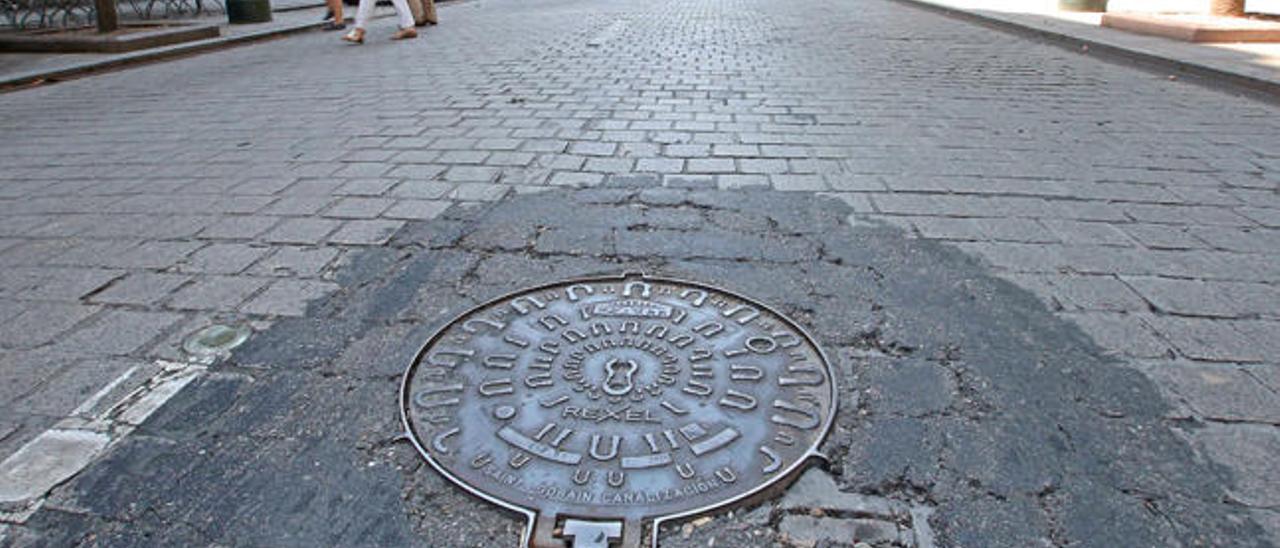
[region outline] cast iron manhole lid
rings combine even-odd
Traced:
[[[571,280],[522,290],[471,309],[433,335],[408,369],[401,390],[401,410],[409,437],[434,469],[471,493],[530,518],[523,544],[538,546],[639,546],[647,528],[653,536],[660,521],[701,513],[745,499],[790,476],[814,456],[834,417],[836,397],[832,373],[823,352],[800,326],[765,305],[723,289],[687,281],[634,275]]]

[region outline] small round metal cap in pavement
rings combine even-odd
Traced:
[[[833,373],[822,351],[800,326],[765,305],[722,289],[687,281],[635,275],[578,279],[527,289],[473,308],[434,334],[407,370],[400,395],[403,417],[409,437],[436,470],[475,495],[529,516],[530,523],[523,543],[538,546],[640,546],[647,530],[654,535],[661,520],[693,515],[742,500],[793,474],[816,452],[834,418],[836,401]]]

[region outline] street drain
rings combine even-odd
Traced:
[[[817,450],[835,415],[835,389],[831,369],[820,348],[798,325],[766,306],[725,290],[692,282],[635,275],[571,280],[519,291],[469,310],[433,335],[409,367],[402,385],[401,411],[409,437],[434,469],[476,496],[527,515],[529,522],[522,544],[536,546],[639,547],[646,535],[653,539],[662,520],[692,516],[746,499],[796,472]]]

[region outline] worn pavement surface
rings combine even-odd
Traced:
[[[396,437],[396,375],[431,329],[485,296],[570,275],[642,269],[718,283],[781,307],[813,331],[839,363],[846,398],[828,466],[802,483],[828,502],[782,500],[665,536],[668,543],[821,542],[873,537],[882,543],[919,544],[922,518],[939,545],[1265,545],[1279,539],[1280,370],[1276,370],[1280,216],[1280,109],[879,0],[620,2],[483,0],[449,6],[419,41],[388,43],[389,23],[378,20],[365,47],[344,47],[330,34],[293,38],[3,96],[0,187],[0,454],[9,455],[129,368],[185,358],[177,345],[209,322],[253,321],[259,332],[81,475],[54,491],[41,511],[4,531],[11,543],[405,544],[511,542],[520,524],[447,486]],[[925,510],[904,518],[871,511],[855,494]],[[610,194],[573,188],[623,186]]]

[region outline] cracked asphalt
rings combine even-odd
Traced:
[[[426,338],[460,311],[523,286],[580,276],[639,270],[701,280],[755,296],[808,326],[830,352],[841,377],[841,413],[823,451],[831,458],[823,467],[840,490],[926,508],[938,546],[1098,545],[1164,546],[1267,545],[1245,508],[1226,502],[1231,474],[1195,458],[1191,447],[1163,423],[1168,407],[1145,376],[1108,358],[1076,327],[1052,314],[1034,296],[991,275],[960,251],[885,227],[849,228],[850,207],[837,199],[765,190],[679,190],[659,187],[659,177],[632,177],[621,187],[531,194],[476,207],[456,206],[434,221],[410,224],[383,247],[359,253],[334,295],[310,305],[306,317],[279,321],[173,400],[99,463],[61,488],[27,524],[18,544],[185,545],[516,545],[522,523],[448,484],[399,438],[398,408],[386,400],[397,393],[400,375]],[[688,534],[676,527],[661,534],[665,546],[751,545],[792,540],[782,521],[811,510],[779,507],[768,501],[747,511],[720,517]],[[915,539],[883,534],[871,539],[884,546],[918,545]],[[857,505],[844,518],[863,517]]]
[[[378,19],[364,47],[345,47],[329,34],[307,35],[6,94],[0,128],[8,138],[0,162],[0,455],[9,456],[126,371],[190,359],[179,347],[187,335],[211,323],[248,322],[256,333],[78,475],[55,488],[29,518],[4,514],[0,537],[6,545],[513,545],[524,524],[450,486],[399,437],[398,378],[429,334],[466,308],[518,288],[580,275],[642,271],[718,284],[776,307],[810,330],[835,362],[841,388],[840,413],[821,462],[790,493],[659,532],[663,546],[751,545],[1006,546],[1269,546],[1280,542],[1280,376],[1276,370],[1280,219],[1280,117],[1275,106],[1045,45],[883,0],[618,0],[478,0],[441,6],[442,23],[407,44],[386,42],[391,23]]]

